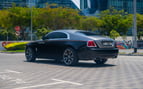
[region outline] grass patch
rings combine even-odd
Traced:
[[[25,50],[4,50],[0,51],[1,52],[9,52],[12,53],[10,52],[14,53],[21,52],[25,52]]]
[[[125,52],[119,52],[119,54],[128,54]]]

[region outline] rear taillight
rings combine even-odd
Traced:
[[[97,47],[96,43],[92,40],[88,41],[87,42],[87,47]]]

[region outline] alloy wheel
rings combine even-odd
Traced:
[[[32,62],[35,61],[34,50],[33,52],[32,48],[27,48],[25,54],[26,58],[28,62]]]
[[[63,56],[63,62],[67,65],[72,65],[76,64],[78,60],[77,59],[75,52],[72,48],[68,48],[64,51]]]

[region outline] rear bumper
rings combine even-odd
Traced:
[[[78,54],[79,59],[88,60],[92,60],[96,58],[117,58],[118,54],[118,48],[109,48],[111,49],[104,48],[100,49],[102,48],[98,49],[100,48],[86,48],[81,50],[80,50]]]

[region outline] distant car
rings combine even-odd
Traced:
[[[43,36],[42,40],[29,43],[26,46],[25,55],[28,62],[34,62],[36,58],[41,58],[54,59],[57,61],[61,61],[66,65],[73,65],[77,64],[79,60],[93,60],[97,63],[95,64],[104,64],[108,59],[109,58],[117,58],[118,53],[118,49],[114,40],[106,37],[96,35],[95,33],[89,31],[77,30],[57,30],[52,32],[51,32]]]

